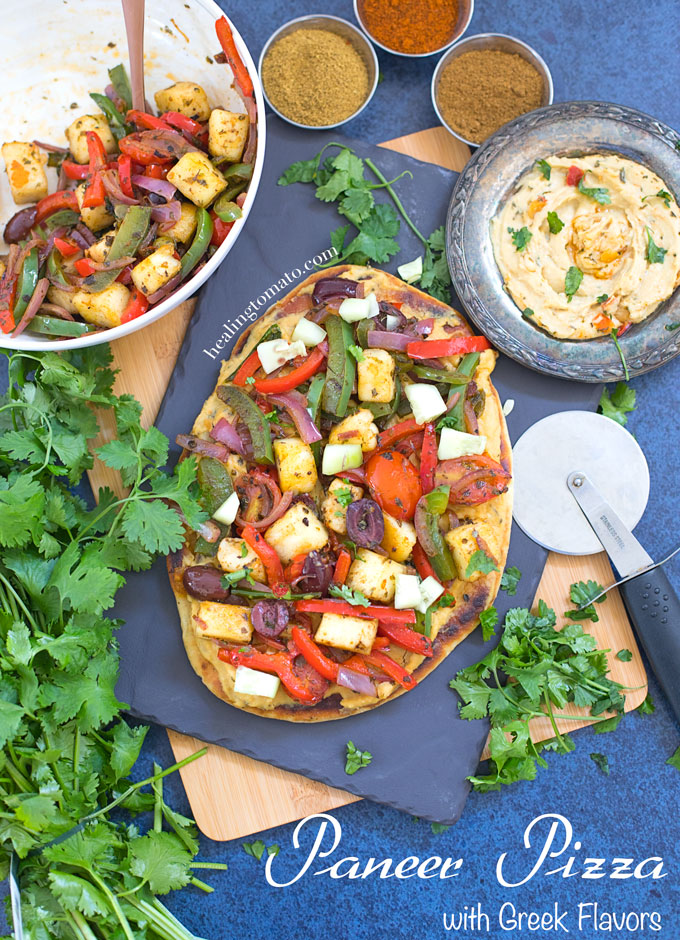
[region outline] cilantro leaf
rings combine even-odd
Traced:
[[[545,179],[549,181],[551,177],[551,167],[549,163],[544,159],[540,159],[536,161],[536,165]]]
[[[131,542],[137,542],[148,552],[165,554],[179,549],[184,541],[184,528],[177,512],[158,500],[138,500],[129,503],[122,512],[122,528],[125,535]]]
[[[620,649],[616,654],[616,658],[623,662],[629,662],[632,660],[633,656],[632,652],[627,649]]]
[[[535,315],[535,311],[531,308],[527,307],[522,310],[522,315],[525,319],[529,319]]]
[[[548,211],[547,218],[550,234],[557,234],[564,228],[564,222],[560,219],[555,211]]]
[[[336,170],[324,184],[318,187],[315,194],[318,199],[325,202],[333,202],[350,186],[350,178],[347,172],[343,170]]]
[[[465,571],[465,579],[469,579],[470,575],[478,571],[484,574],[499,570],[494,560],[482,549],[477,549],[471,556]]]
[[[43,514],[45,497],[39,483],[28,475],[18,475],[11,483],[0,478],[0,545],[11,548],[24,546],[31,540],[35,543],[39,538],[40,520]]]
[[[532,237],[531,231],[524,225],[520,230],[517,230],[508,226],[508,231],[511,235],[511,239],[517,252],[524,250]]]
[[[333,490],[333,495],[338,503],[345,508],[353,501],[353,497],[351,489],[347,486],[342,488],[337,488]]]
[[[603,187],[587,187],[584,183],[584,176],[582,176],[578,183],[577,189],[584,195],[603,205],[611,204],[611,199],[608,189]]]
[[[608,759],[605,755],[596,752],[592,752],[589,756],[596,764],[603,773],[608,776],[610,772],[610,769]]]
[[[505,591],[508,595],[512,596],[516,595],[517,590],[517,586],[521,578],[521,571],[515,566],[510,566],[505,569],[501,578],[500,589]]]
[[[297,182],[312,182],[317,174],[319,163],[319,153],[316,156],[308,160],[297,161],[290,165],[278,179],[277,184],[281,186],[285,186]]]
[[[655,244],[649,227],[646,227],[647,239],[646,259],[650,264],[657,263],[663,263],[668,250],[663,248]]]
[[[596,597],[602,592],[603,587],[594,580],[589,580],[586,582],[581,581],[571,584],[569,595],[572,602],[579,606],[585,605]],[[606,600],[607,594],[597,599],[597,603],[601,603]]]
[[[242,846],[247,855],[254,857],[259,861],[263,855],[266,847],[264,842],[260,840],[256,840],[255,842],[249,843],[242,843]]]
[[[59,871],[47,873],[53,894],[63,905],[67,910],[73,907],[88,917],[94,918],[98,915],[107,917],[110,911],[107,900],[101,891],[84,878],[66,872]]]
[[[188,884],[192,876],[191,868],[192,856],[174,833],[150,831],[145,835],[130,841],[128,849],[131,873],[142,880],[154,894],[164,894]]]
[[[451,827],[448,825],[436,822],[431,822],[431,830],[432,834],[441,834],[447,831]]]
[[[678,747],[674,753],[665,763],[669,765],[679,770],[680,770],[680,747]]]
[[[351,222],[357,225],[367,218],[375,203],[373,194],[370,190],[365,188],[351,187],[340,201],[338,208],[339,212],[349,218]]]
[[[641,714],[644,715],[652,714],[656,711],[656,707],[652,699],[650,694],[648,693],[642,703],[637,707],[636,711]]]
[[[622,714],[618,714],[610,718],[600,721],[598,721],[593,727],[594,734],[600,734],[612,732],[617,728],[622,718]]]
[[[498,613],[495,607],[491,606],[480,613],[479,617],[482,628],[483,640],[485,642],[495,635],[495,629],[494,629],[498,622]]]
[[[598,409],[600,413],[610,418],[623,426],[627,423],[627,414],[635,410],[636,406],[636,392],[624,382],[619,382],[615,387],[614,391],[610,393],[609,389],[605,387],[602,393],[599,404]]]
[[[654,194],[650,194],[642,197],[642,202],[654,198],[660,198],[665,204],[667,208],[670,208],[671,200],[671,194],[667,191],[662,189]]]
[[[369,607],[370,603],[363,593],[358,590],[354,590],[344,584],[339,586],[332,583],[327,591],[331,596],[339,598],[355,606]]]
[[[345,774],[352,775],[364,767],[368,766],[373,758],[370,752],[358,750],[352,741],[348,741],[346,747],[346,753]]]
[[[570,266],[567,271],[565,277],[565,292],[568,302],[570,302],[573,296],[577,291],[580,286],[583,279],[583,274],[577,266]]]

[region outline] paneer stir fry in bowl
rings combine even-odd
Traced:
[[[22,208],[6,224],[3,236],[9,252],[0,261],[0,331],[13,339],[25,331],[49,339],[75,338],[121,326],[147,314],[198,273],[222,244],[240,217],[254,170],[257,141],[257,115],[251,79],[237,51],[226,17],[215,24],[223,52],[221,58],[232,67],[235,89],[244,105],[242,113],[211,104],[204,89],[194,81],[178,81],[154,94],[158,114],[132,108],[131,88],[123,65],[109,69],[110,83],[103,94],[90,94],[100,112],[77,116],[65,130],[68,148],[37,141],[7,141],[1,147],[13,201]],[[59,168],[57,190],[48,193],[47,165]]]

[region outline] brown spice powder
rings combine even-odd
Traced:
[[[469,51],[452,60],[442,71],[437,94],[437,103],[445,122],[460,135],[479,144],[507,122],[542,105],[543,79],[534,66],[518,54],[491,49]]]
[[[362,105],[368,96],[369,84],[367,67],[360,54],[350,41],[329,30],[302,28],[279,39],[266,54],[262,66],[262,79],[268,97],[272,105],[292,120],[305,125],[321,126],[345,120]]]

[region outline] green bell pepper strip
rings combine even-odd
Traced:
[[[198,463],[197,477],[201,498],[201,502],[205,510],[212,516],[234,491],[230,474],[224,464],[215,458],[201,457]]]
[[[307,393],[307,409],[314,423],[317,424],[326,377],[325,373],[318,373],[311,380]],[[319,464],[321,459],[322,453],[321,442],[317,441],[310,445],[316,463]]]
[[[432,490],[424,496],[425,504],[427,508],[428,512],[432,513],[436,515],[440,515],[445,511],[449,501],[450,487],[446,485],[442,485]]]
[[[200,207],[197,210],[197,226],[193,241],[190,246],[181,259],[181,275],[183,279],[189,274],[198,263],[205,253],[210,243],[213,231],[213,222],[207,210]]]
[[[104,95],[91,91],[90,96],[107,118],[112,133],[115,138],[119,140],[131,133],[133,129],[124,121],[123,117],[111,100]]]
[[[72,227],[80,221],[80,217],[75,211],[64,209],[54,213],[45,219],[38,225],[34,227],[33,234],[38,238],[42,238],[46,240],[50,233],[55,229],[62,227]]]
[[[18,323],[27,307],[35,290],[39,277],[38,249],[34,247],[25,258],[19,278],[13,312],[15,320]]]
[[[122,64],[118,64],[109,70],[108,74],[112,85],[116,94],[125,104],[127,110],[132,109],[132,95],[131,88],[125,68]]]
[[[231,385],[220,385],[217,389],[217,396],[230,407],[246,425],[251,437],[253,448],[253,457],[257,463],[273,465],[274,460],[269,423],[262,412],[248,395],[238,387]]]
[[[447,415],[447,426],[453,426],[455,430],[466,431],[464,415],[465,390],[461,390],[460,396],[457,402]],[[471,380],[477,367],[480,357],[480,353],[469,353],[462,358],[458,366],[458,373],[463,376],[467,376],[468,380]]]
[[[354,343],[352,327],[338,316],[334,315],[328,317],[325,323],[329,346],[326,380],[323,393],[323,407],[325,411],[343,419],[346,414],[356,375],[356,361],[349,351],[349,347]]]
[[[54,248],[47,257],[47,272],[51,282],[57,282],[67,288],[71,287],[63,271],[58,252]]]
[[[251,163],[247,164],[239,163],[230,165],[222,170],[222,164],[226,162],[228,158],[222,157],[213,159],[213,163],[218,167],[226,180],[242,180],[247,181],[251,179],[253,174],[254,164]]]
[[[450,371],[415,365],[412,371],[419,377],[437,383],[441,383],[455,385],[462,385],[467,384],[470,380],[470,376],[457,371]]]
[[[456,569],[452,554],[439,529],[437,514],[425,512],[425,523],[428,534],[436,550],[434,556],[428,556],[435,573],[440,581],[448,581],[456,576]]]
[[[62,337],[78,337],[94,331],[98,328],[95,325],[73,321],[64,320],[54,317],[40,315],[36,315],[28,325],[27,330],[36,333]]]
[[[368,348],[368,341],[367,337],[368,331],[377,329],[374,318],[366,318],[358,322],[356,328],[356,340],[358,345],[363,349]]]
[[[213,207],[215,212],[223,222],[232,222],[242,217],[242,210],[235,202],[223,200],[220,196]]]
[[[247,188],[248,180],[236,180],[231,187],[227,188],[221,195],[225,201],[232,201]]]
[[[107,255],[107,261],[114,261],[127,256],[134,256],[147,233],[150,223],[151,207],[134,205],[128,207],[124,217],[117,231]],[[92,293],[97,293],[102,291],[115,281],[120,272],[119,270],[97,272],[85,278],[83,283],[84,289]]]

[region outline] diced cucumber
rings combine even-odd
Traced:
[[[236,492],[232,492],[230,495],[213,514],[213,519],[225,525],[231,525],[234,521],[239,511],[240,505],[239,498]]]
[[[280,685],[280,680],[278,676],[254,670],[242,665],[238,665],[234,685],[234,691],[241,694],[259,696],[272,699],[276,696]]]
[[[419,585],[420,603],[416,607],[421,613],[425,614],[429,606],[441,596],[445,592],[443,587],[433,576],[429,576]]]
[[[502,407],[502,411],[504,416],[508,416],[514,408],[515,404],[515,400],[509,397],[504,403]]]
[[[420,608],[422,601],[419,578],[415,575],[397,574],[395,580],[395,590],[394,605],[396,609],[407,609]]]
[[[478,455],[484,453],[488,441],[484,435],[474,435],[451,428],[442,428],[438,449],[438,460],[445,460],[470,455]]]
[[[324,449],[322,463],[322,473],[329,476],[343,471],[361,466],[363,459],[363,454],[361,445],[357,444],[328,444]]]
[[[415,383],[404,387],[405,394],[410,404],[415,419],[418,424],[424,424],[446,412],[446,404],[436,386],[423,383]]]
[[[414,283],[421,278],[423,271],[423,260],[421,255],[415,259],[407,263],[398,266],[397,271],[398,275],[405,281],[410,284]]]
[[[299,356],[304,356],[306,352],[305,344],[301,341],[297,341],[293,343],[289,343],[280,338],[260,343],[257,347],[258,356],[263,369],[266,373],[270,373],[284,365],[287,362]]]
[[[342,302],[338,310],[340,316],[344,321],[349,323],[377,316],[380,312],[378,303],[374,294],[371,292],[368,296],[363,298],[349,297]]]
[[[293,342],[299,341],[303,342],[306,347],[314,347],[321,343],[326,336],[326,331],[317,324],[303,317],[297,323],[292,335]]]

